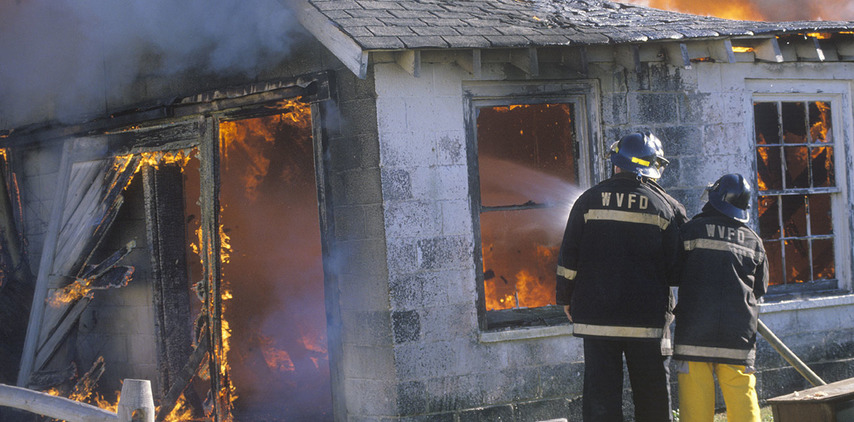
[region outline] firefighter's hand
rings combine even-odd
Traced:
[[[570,306],[568,305],[564,305],[563,308],[564,312],[569,320],[571,322],[572,322],[572,318],[570,312]]]

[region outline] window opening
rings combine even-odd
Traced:
[[[476,130],[481,203],[480,218],[484,298],[487,311],[521,308],[532,308],[554,305],[555,271],[558,252],[571,201],[577,194],[576,105],[572,103],[553,103],[549,104],[516,104],[477,108]]]
[[[823,101],[764,101],[754,103],[755,135],[757,169],[758,205],[757,209],[759,233],[763,240],[769,260],[770,284],[781,289],[796,287],[803,289],[837,289],[834,246],[836,239],[833,230],[832,202],[839,191],[836,185],[835,177],[831,103]]]

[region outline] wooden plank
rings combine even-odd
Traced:
[[[736,61],[732,46],[731,40],[727,39],[722,40],[708,41],[706,42],[709,52],[711,58],[720,63],[735,63]]]
[[[850,60],[854,59],[854,40],[846,39],[837,40],[835,44],[838,56],[843,60]]]
[[[91,301],[91,297],[85,296],[73,305],[60,323],[39,349],[35,358],[33,367],[39,369],[45,365],[58,349],[70,332],[75,326],[80,317]]]
[[[681,67],[687,69],[691,69],[690,57],[688,51],[687,45],[683,43],[664,43],[663,46],[665,50],[668,63],[674,66]]]
[[[297,17],[301,24],[319,41],[327,48],[352,72],[361,79],[365,79],[367,74],[368,52],[363,50],[351,37],[343,32],[311,4],[306,2],[300,7],[296,7]]]
[[[462,68],[471,74],[477,79],[481,78],[482,73],[481,62],[481,49],[472,49],[470,55],[463,52],[457,55],[455,62]]]
[[[537,49],[532,47],[522,50],[512,50],[510,56],[510,63],[524,72],[529,76],[534,77],[539,76],[539,66]]]
[[[396,63],[413,77],[420,77],[421,69],[421,52],[417,50],[406,50],[394,53]]]
[[[801,42],[797,42],[795,45],[795,49],[798,59],[806,61],[825,61],[825,56],[821,46],[820,45],[818,39],[814,38],[809,38]]]
[[[771,62],[782,63],[784,60],[777,38],[769,38],[757,44],[754,48],[754,53],[757,60]]]
[[[40,336],[40,330],[45,308],[45,299],[47,299],[49,270],[53,267],[54,254],[60,226],[60,222],[68,189],[68,183],[71,166],[72,142],[64,145],[60,168],[57,174],[57,187],[51,217],[43,246],[38,275],[37,275],[29,321],[17,382],[17,386],[24,386],[28,384],[31,373],[32,374],[38,340]]]

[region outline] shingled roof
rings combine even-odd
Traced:
[[[854,30],[854,22],[813,21],[775,22],[740,21],[680,13],[602,0],[288,0],[297,2],[298,15],[302,24],[360,78],[365,76],[370,51],[416,51],[424,49],[534,48],[552,46],[576,46],[634,44],[656,41],[677,41],[747,37],[771,37],[790,34],[817,32],[835,33]]]
[[[609,44],[734,36],[750,36],[791,32],[851,30],[854,22],[826,22],[820,21],[774,22],[737,21],[705,16],[699,16],[601,0],[307,0],[308,5],[314,8],[364,50],[416,49],[421,48],[485,48]]]

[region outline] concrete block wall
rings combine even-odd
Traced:
[[[423,64],[419,77],[412,77],[392,61],[374,66],[376,88],[385,228],[388,251],[389,290],[397,390],[396,420],[496,420],[502,418],[529,421],[549,419],[557,415],[580,414],[581,366],[580,342],[567,335],[510,341],[484,341],[480,336],[477,320],[474,248],[471,214],[465,124],[463,117],[462,81],[470,76],[452,63]]]
[[[338,119],[333,119],[328,141],[329,151],[327,174],[331,185],[331,196],[335,199],[331,212],[333,231],[332,264],[338,284],[342,357],[340,364],[341,385],[333,386],[345,403],[343,407],[349,420],[396,414],[397,384],[395,380],[392,329],[392,317],[389,304],[388,270],[385,264],[395,252],[386,249],[382,198],[384,191],[381,181],[380,154],[377,138],[377,109],[373,74],[361,81],[344,68],[337,72],[335,81],[339,100],[335,105]]]

